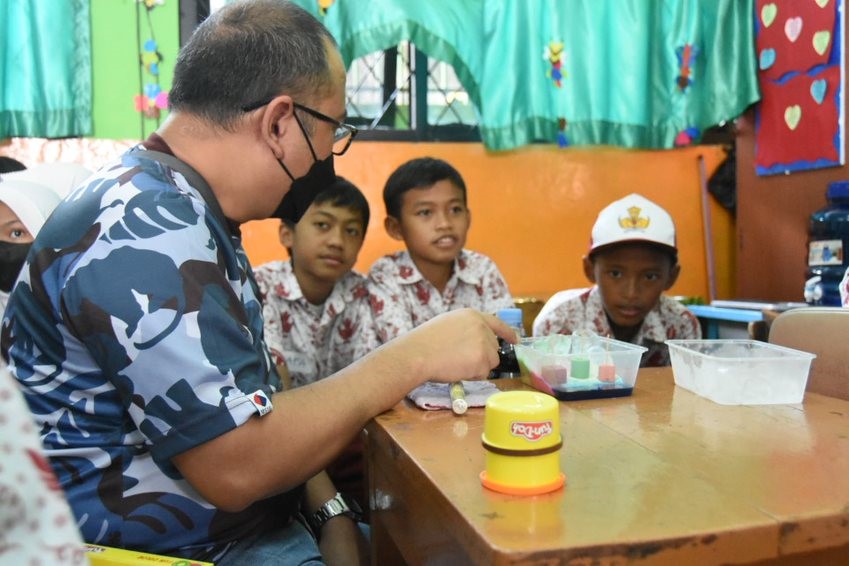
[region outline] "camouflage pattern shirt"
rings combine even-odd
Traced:
[[[197,186],[209,191],[199,174],[175,158],[137,146],[75,190],[60,204],[34,241],[22,279],[11,295],[2,328],[2,348],[33,412],[44,446],[86,542],[202,559],[219,556],[235,539],[260,527],[270,516],[284,516],[279,500],[258,502],[241,513],[228,513],[215,508],[190,486],[171,462],[172,457],[221,435],[271,409],[270,395],[280,386],[264,344],[260,302],[238,232],[203,197]]]

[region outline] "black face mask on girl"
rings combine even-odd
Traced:
[[[295,114],[296,119],[314,159],[314,163],[304,177],[295,179],[283,162],[278,159],[277,161],[286,173],[293,181],[290,189],[284,196],[276,210],[272,213],[272,217],[293,223],[297,223],[303,216],[318,194],[333,183],[336,179],[332,152],[326,159],[319,161],[311,143],[309,137],[300,120]]]
[[[0,242],[0,290],[7,293],[10,292],[25,262],[26,258],[32,243],[20,243]]]

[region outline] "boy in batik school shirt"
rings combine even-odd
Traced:
[[[370,215],[368,202],[359,189],[346,179],[337,176],[335,183],[320,192],[303,217],[296,225],[281,221],[279,236],[290,257],[289,261],[275,261],[256,267],[255,274],[263,305],[265,339],[274,360],[285,377],[291,380],[291,386],[301,386],[333,374],[377,346],[373,332],[365,277],[352,270],[363,243]]]
[[[454,309],[471,308],[488,313],[515,306],[507,284],[493,261],[485,255],[464,249],[470,222],[470,211],[467,206],[465,183],[457,170],[443,160],[426,157],[411,160],[398,167],[387,180],[383,195],[387,216],[384,222],[387,233],[396,240],[403,240],[408,249],[377,259],[368,273],[371,306],[377,333],[381,342],[386,342],[440,314]]]
[[[642,367],[666,366],[670,363],[666,339],[698,339],[702,337],[698,319],[682,304],[661,294],[673,285],[679,273],[674,222],[670,215],[661,207],[638,194],[632,194],[614,202],[601,211],[592,230],[589,254],[583,258],[584,273],[594,286],[580,292],[561,291],[550,298],[533,322],[533,335],[570,334],[579,329],[591,330],[597,334],[648,347],[641,360]]]
[[[320,192],[297,224],[281,221],[279,236],[290,257],[289,261],[275,261],[256,267],[255,274],[263,306],[265,340],[286,387],[302,386],[333,374],[378,346],[370,313],[365,277],[352,270],[363,243],[370,216],[369,204],[361,191],[347,179],[337,176],[334,183]],[[366,509],[363,479],[362,446],[357,437],[326,470],[340,491],[358,500],[362,509]]]

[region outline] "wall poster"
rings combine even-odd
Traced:
[[[755,163],[758,175],[768,175],[842,165],[845,161],[845,141],[843,120],[845,67],[843,53],[844,39],[843,20],[844,0],[755,0],[756,50],[762,99],[756,108]]]

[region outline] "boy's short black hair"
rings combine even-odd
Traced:
[[[329,203],[333,206],[347,208],[360,214],[363,222],[363,237],[364,239],[370,218],[370,208],[366,198],[359,188],[343,177],[337,175],[335,181],[330,185],[317,194],[312,204],[316,205],[325,203]],[[288,221],[284,221],[290,228],[295,225]]]
[[[444,160],[430,157],[423,157],[408,161],[397,168],[389,177],[384,188],[383,197],[387,215],[396,218],[400,218],[402,195],[409,190],[428,187],[442,180],[448,180],[462,190],[464,203],[466,199],[466,187],[461,175],[456,169]]]
[[[612,244],[601,247],[589,253],[589,258],[593,263],[597,257],[606,253],[625,246],[640,246],[652,249],[665,255],[670,259],[670,267],[675,267],[678,263],[678,259],[677,250],[666,246],[646,241],[633,240],[631,241],[625,241]]]

